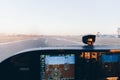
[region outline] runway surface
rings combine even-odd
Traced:
[[[19,52],[25,50],[34,48],[49,47],[56,47],[65,46],[69,46],[75,44],[74,40],[73,42],[64,38],[53,37],[45,36],[44,37],[34,38],[32,39],[22,40],[11,42],[4,43],[0,43],[0,61],[4,60],[6,58],[12,55],[14,55]]]
[[[25,50],[34,48],[49,47],[76,47],[84,45],[82,42],[82,38],[81,36],[73,37],[68,36],[70,37],[63,37],[51,36],[53,37],[49,36],[41,36],[43,37],[39,37],[25,40],[21,40],[12,42],[4,43],[0,43],[0,62],[7,58],[11,55],[14,55],[19,52]],[[112,45],[116,45],[120,46],[120,38],[112,39],[114,38],[97,38],[96,46],[97,45],[108,45],[110,43]]]

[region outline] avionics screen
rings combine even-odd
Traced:
[[[103,56],[102,54],[102,61],[105,62],[119,62],[120,60],[119,61],[120,55],[116,54],[112,54],[108,55],[104,54]]]
[[[74,67],[75,63],[75,58],[74,54],[60,54],[58,55],[41,55],[40,58],[40,66],[41,66],[40,70],[41,74],[40,72],[41,80],[74,80],[74,69],[75,65]]]

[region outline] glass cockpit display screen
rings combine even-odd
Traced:
[[[40,58],[40,63],[41,61],[40,66],[41,66],[40,71],[41,80],[74,80],[74,74],[75,60],[75,55],[73,54],[61,54],[57,55],[41,55]]]
[[[102,61],[105,62],[120,62],[120,55],[116,54],[108,55],[104,54],[103,56],[102,54]]]

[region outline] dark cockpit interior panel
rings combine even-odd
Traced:
[[[120,74],[120,52],[112,52],[109,50],[83,50],[65,49],[59,50],[55,49],[57,50],[37,50],[24,52],[13,56],[1,62],[0,66],[1,80],[103,80],[113,77],[111,78],[116,78],[116,80],[119,80]]]

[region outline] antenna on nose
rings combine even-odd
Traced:
[[[94,44],[96,39],[96,35],[86,35],[82,37],[82,39],[83,43],[88,45],[89,46],[93,46],[93,44]]]

